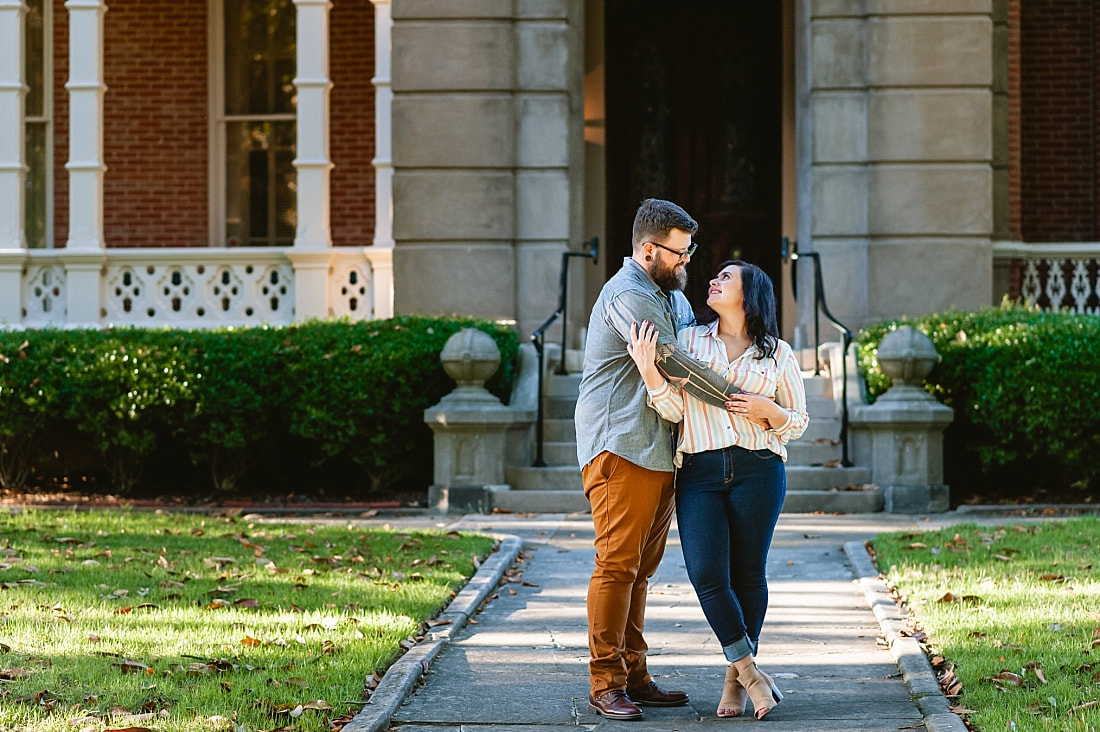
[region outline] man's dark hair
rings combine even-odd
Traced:
[[[760,351],[757,356],[757,360],[773,357],[778,344],[777,308],[773,282],[769,276],[758,266],[739,260],[726,260],[718,266],[717,273],[729,266],[736,266],[740,268],[742,292],[742,305],[745,316],[747,334]],[[707,305],[703,304],[695,321],[701,325],[709,324],[718,319],[717,313]]]
[[[643,201],[636,214],[633,226],[632,246],[635,250],[647,241],[655,241],[665,244],[672,229],[680,229],[691,235],[698,230],[698,223],[681,207],[667,200],[651,198]]]

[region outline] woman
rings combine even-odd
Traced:
[[[770,278],[757,266],[737,260],[724,262],[708,288],[708,312],[697,320],[701,324],[678,333],[679,345],[728,381],[732,393],[724,411],[670,385],[655,366],[657,333],[649,322],[633,325],[629,353],[638,366],[649,393],[649,403],[665,420],[683,423],[677,447],[676,508],[679,531],[688,574],[709,623],[720,642],[729,665],[717,714],[721,718],[739,716],[744,712],[746,692],[752,700],[756,719],[761,719],[783,698],[770,678],[756,667],[754,657],[767,606],[766,560],[785,494],[785,443],[802,435],[808,423],[805,394],[800,369],[790,346],[778,337],[774,290]]]

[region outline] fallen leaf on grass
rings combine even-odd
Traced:
[[[960,596],[948,591],[936,601],[939,603],[962,602],[968,604],[980,604],[981,600],[981,596],[971,595],[966,595]]]
[[[147,665],[138,662],[126,660],[119,664],[113,664],[111,665],[116,666],[124,673],[141,673],[151,675],[155,673],[155,669]]]
[[[1074,714],[1082,710],[1092,708],[1097,706],[1100,702],[1100,701],[1096,700],[1091,700],[1086,702],[1076,705],[1069,710],[1068,714]]]
[[[263,641],[250,636],[246,636],[245,638],[241,639],[240,644],[250,647],[257,647],[263,645]]]
[[[959,705],[949,705],[949,710],[957,715],[970,714],[976,713],[976,710],[970,709],[966,707]]]
[[[1007,670],[1004,670],[984,680],[994,681],[997,688],[1003,690],[997,682],[1002,682],[1009,685],[1018,687],[1024,685],[1024,678],[1020,675]]]
[[[914,542],[903,548],[909,550],[922,549],[926,549],[927,545],[921,542]]]
[[[1025,664],[1025,668],[1033,672],[1043,685],[1047,682],[1041,662],[1035,661],[1030,661]]]

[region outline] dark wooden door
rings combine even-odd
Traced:
[[[607,0],[605,25],[607,129],[608,228],[609,274],[615,271],[622,257],[630,255],[633,215],[643,198],[660,197],[679,203],[699,222],[698,250],[689,267],[687,295],[694,306],[704,303],[707,283],[721,261],[737,257],[760,265],[779,284],[781,168],[781,3],[773,1],[725,0]]]

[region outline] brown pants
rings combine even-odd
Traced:
[[[606,451],[582,469],[585,495],[591,506],[595,533],[596,558],[587,598],[589,633],[591,695],[598,696],[613,690],[646,686],[650,681],[645,655],[648,648],[643,638],[644,617],[648,581],[657,569],[663,554],[674,507],[673,473],[648,470]]]

